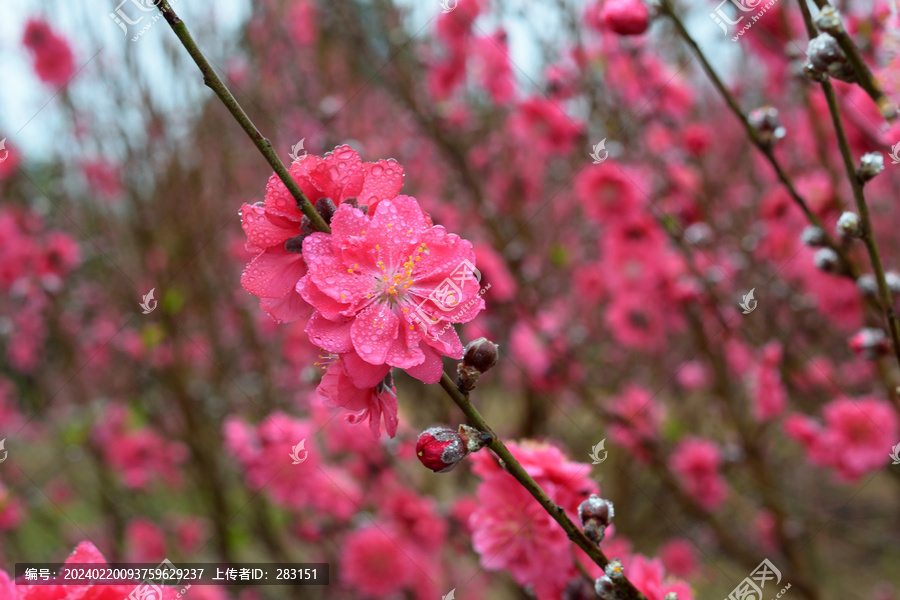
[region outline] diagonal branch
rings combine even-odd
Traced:
[[[187,27],[172,8],[167,0],[155,0],[157,6],[175,34],[199,68],[204,77],[204,84],[211,88],[248,135],[296,201],[299,208],[317,231],[330,233],[329,226],[317,211],[281,161],[270,142],[256,127],[225,84],[217,74],[193,39]]]

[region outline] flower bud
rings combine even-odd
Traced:
[[[849,345],[853,352],[868,360],[873,360],[889,353],[891,349],[890,342],[885,334],[882,330],[874,328],[863,328],[850,339]]]
[[[578,512],[585,534],[595,543],[600,544],[605,536],[605,528],[609,526],[614,515],[614,508],[612,502],[601,498],[593,493],[589,498],[581,503],[578,508]]]
[[[839,271],[840,263],[840,259],[838,255],[833,249],[825,247],[826,248],[821,248],[814,254],[814,265],[820,270],[830,273],[835,273]]]
[[[605,568],[605,575],[614,582],[620,582],[625,580],[624,569],[621,562],[618,558],[612,558]]]
[[[330,224],[336,210],[336,207],[331,198],[324,197],[317,200],[314,207],[326,223]]]
[[[838,221],[836,229],[839,236],[857,238],[862,236],[862,231],[858,215],[850,211],[843,212]]]
[[[561,596],[561,600],[596,600],[596,596],[590,582],[583,577],[579,575],[569,580]]]
[[[857,287],[864,296],[871,297],[875,297],[878,292],[878,286],[876,278],[873,274],[864,274],[859,276],[856,282]]]
[[[808,59],[814,69],[819,72],[849,83],[854,83],[856,79],[855,72],[840,47],[836,39],[827,33],[820,33],[817,37],[811,40],[808,45],[807,52]]]
[[[820,10],[815,20],[815,24],[819,30],[833,36],[841,35],[844,31],[843,23],[840,17],[840,13],[831,6],[827,5]]]
[[[618,588],[614,582],[607,576],[605,575],[595,580],[594,590],[601,600],[616,600],[620,597]]]
[[[885,169],[883,155],[879,152],[871,152],[862,156],[857,173],[858,178],[862,183],[866,183],[881,173]]]
[[[813,225],[807,225],[804,229],[801,235],[801,240],[803,244],[812,247],[822,247],[826,242],[825,231],[820,227]]]
[[[464,458],[469,454],[478,450],[494,440],[491,435],[461,424],[457,430],[444,427],[431,427],[422,432],[418,438],[416,448],[417,456],[422,464],[437,474],[450,471]]]
[[[292,253],[302,254],[302,248],[303,240],[311,234],[307,233],[301,233],[301,234],[290,238],[284,241],[284,246],[285,250]]]
[[[499,354],[497,345],[483,337],[472,341],[466,346],[462,362],[458,364],[458,372],[457,385],[460,390],[466,393],[473,390],[480,375],[493,367],[497,362]]]
[[[647,30],[650,16],[648,6],[641,0],[607,0],[603,7],[600,17],[605,25],[616,34],[624,36],[631,35],[641,35]]]
[[[890,291],[894,296],[900,294],[900,275],[895,271],[887,271],[885,274],[885,281]]]
[[[748,116],[748,120],[750,124],[757,132],[760,143],[765,146],[770,148],[779,140],[785,136],[786,131],[780,122],[778,109],[767,105],[753,110]]]

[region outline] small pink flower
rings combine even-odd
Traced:
[[[762,359],[756,368],[755,379],[753,387],[753,416],[759,422],[768,421],[780,415],[787,405],[788,398],[786,389],[781,381],[780,366],[782,355],[781,346],[776,342],[771,342],[763,348]]]
[[[389,527],[372,525],[351,533],[344,539],[341,575],[342,582],[349,586],[363,596],[379,599],[389,597],[402,591],[410,582],[412,572],[416,567],[405,554],[395,539],[401,536]]]
[[[709,440],[698,438],[688,438],[677,445],[670,459],[670,468],[680,479],[682,485],[687,493],[691,496],[704,508],[711,511],[716,509],[724,501],[727,494],[727,485],[719,472],[722,460],[719,448],[715,443]]]
[[[682,581],[667,579],[663,563],[658,559],[649,559],[639,554],[634,556],[632,560],[625,570],[625,574],[638,590],[644,594],[648,600],[663,600],[666,595],[671,592],[676,594],[679,600],[693,600],[693,595],[690,586]]]
[[[484,306],[473,271],[475,258],[470,243],[433,225],[413,197],[399,196],[390,200],[381,200],[371,216],[348,205],[340,206],[332,219],[332,234],[314,233],[303,241],[303,252],[310,269],[297,285],[297,291],[316,309],[305,329],[313,342],[327,351],[341,355],[353,352],[364,361],[377,367],[396,367],[427,383],[436,383],[442,374],[441,355],[462,358],[463,347],[451,324],[471,321]]]
[[[865,474],[881,467],[889,460],[889,449],[898,441],[898,418],[889,403],[871,397],[857,399],[841,398],[830,402],[823,410],[824,428],[807,417],[793,414],[785,423],[785,432],[805,446],[809,458],[814,464],[832,467],[841,481],[853,481]]]
[[[337,360],[329,366],[318,388],[317,392],[326,406],[348,410],[351,414],[346,416],[346,421],[354,426],[368,419],[372,438],[378,440],[381,434],[380,427],[383,418],[388,436],[392,438],[396,435],[398,423],[398,408],[396,390],[391,380],[386,380],[390,372],[390,367],[386,365],[372,365],[364,361],[354,352],[349,352],[339,356]]]
[[[659,430],[663,417],[663,409],[655,400],[650,392],[644,388],[630,384],[623,392],[611,400],[609,410],[621,420],[610,425],[610,436],[616,443],[625,447],[641,462],[646,463],[650,461],[650,455],[647,449],[647,442],[656,440],[659,434]]]
[[[473,471],[482,478],[477,491],[479,507],[471,516],[469,524],[473,531],[472,540],[474,548],[481,556],[482,567],[489,570],[507,569],[520,585],[531,585],[540,600],[558,599],[574,571],[570,551],[571,544],[565,533],[518,482],[502,469],[491,455],[479,453],[472,456]],[[508,444],[509,449],[538,483],[573,519],[577,519],[577,506],[592,493],[597,492],[596,486],[588,479],[589,469],[587,465],[569,461],[563,453],[553,446],[531,442]]]
[[[65,85],[75,74],[75,67],[74,56],[67,40],[53,30],[47,22],[33,17],[27,21],[23,39],[23,43],[33,56],[35,72],[43,82],[57,87]]]
[[[660,547],[659,556],[667,572],[677,577],[686,578],[691,577],[696,571],[698,567],[696,553],[694,544],[688,540],[683,538],[676,538],[667,542]]]

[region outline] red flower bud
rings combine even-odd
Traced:
[[[614,32],[620,35],[641,35],[647,30],[649,21],[649,10],[646,4],[641,0],[607,0],[600,15],[605,25]]]
[[[416,452],[420,462],[435,473],[441,473],[450,471],[467,455],[480,449],[491,442],[493,438],[488,434],[465,425],[460,425],[458,431],[445,427],[431,427],[422,432],[417,441]]]

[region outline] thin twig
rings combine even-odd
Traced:
[[[460,391],[455,383],[447,373],[443,373],[440,382],[441,386],[466,416],[472,426],[491,435],[493,439],[489,447],[502,462],[505,470],[515,478],[541,505],[550,516],[559,523],[570,539],[576,544],[599,566],[605,569],[609,561],[599,546],[590,540],[584,533],[568,516],[563,508],[555,503],[530,475],[492,430],[469,399],[468,395]],[[626,578],[617,584],[629,600],[646,600],[633,584]]]
[[[867,250],[878,288],[880,307],[890,333],[895,357],[900,366],[900,322],[894,309],[892,295],[887,283],[884,269],[879,250],[872,226],[871,218],[863,189],[863,184],[858,177],[856,167],[842,120],[839,104],[832,83],[826,78],[820,84],[825,95],[846,173],[849,181],[861,223],[861,238]],[[810,37],[816,37],[817,31],[804,0],[799,0],[805,24]],[[827,3],[819,4],[820,8]]]
[[[786,189],[793,200],[801,209],[810,223],[822,229],[826,240],[825,244],[837,253],[842,263],[850,271],[849,275],[856,279],[855,267],[843,248],[833,240],[820,219],[809,207],[806,201],[797,191],[792,181],[776,158],[773,149],[768,145],[762,142],[758,133],[740,107],[736,100],[712,68],[706,57],[685,27],[682,21],[675,12],[670,0],[661,0],[661,6],[663,11],[673,22],[677,31],[684,41],[693,49],[712,82],[732,111],[742,123],[751,141],[765,157],[774,170],[779,180]]]
[[[841,48],[848,61],[855,71],[858,84],[875,102],[884,118],[891,121],[897,118],[898,114],[897,106],[887,97],[878,81],[866,63],[858,47],[843,27],[840,31],[832,34]],[[813,0],[820,10],[831,5],[827,0]]]
[[[175,34],[199,68],[204,77],[204,84],[211,88],[248,135],[289,191],[296,201],[299,208],[317,231],[330,233],[329,226],[317,211],[281,161],[270,142],[257,128],[210,64],[194,41],[187,27],[171,7],[168,0],[155,0],[157,6]]]

